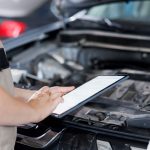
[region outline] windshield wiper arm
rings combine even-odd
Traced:
[[[125,26],[120,23],[118,23],[107,18],[104,18],[103,21],[108,27],[119,30],[130,31],[135,31],[136,30],[134,26],[132,25],[133,26],[129,26],[125,25]]]
[[[113,21],[108,18],[106,18],[100,19],[89,16],[85,16],[87,15],[83,16],[80,18],[78,18],[78,20],[82,20],[91,22],[95,23],[99,26],[103,26],[103,27],[112,29],[117,30],[122,30],[127,31],[125,30],[135,31],[135,27],[133,26],[125,26],[120,23],[119,23],[115,21]]]
[[[123,29],[123,26],[121,24],[114,22],[107,18],[105,18],[102,20],[107,26],[118,29]]]

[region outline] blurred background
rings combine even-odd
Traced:
[[[73,85],[77,87],[94,77],[100,75],[115,75],[126,74],[130,76],[130,79],[111,89],[90,103],[86,104],[80,109],[58,120],[50,116],[41,122],[18,127],[18,133],[16,145],[16,150],[63,150],[72,150],[72,148],[79,150],[98,150],[91,147],[97,143],[99,150],[146,150],[147,144],[150,138],[150,50],[150,0],[0,0],[0,39],[2,39],[12,69],[12,73],[15,86],[30,89],[38,89],[43,86],[55,86],[59,85],[64,86]],[[73,131],[65,131],[63,129],[73,127]],[[56,140],[56,149],[50,148]],[[76,129],[80,129],[79,133]]]
[[[0,0],[0,38],[2,39],[16,37],[28,30],[48,24],[55,22],[62,19],[67,18],[78,12],[85,10],[86,10],[86,16],[94,18],[99,20],[106,19],[106,18],[111,20],[124,21],[128,21],[128,23],[140,23],[148,24],[149,26],[150,16],[150,1],[146,0],[142,1],[130,1],[123,0],[122,2],[116,3],[112,3],[108,4],[107,2],[101,2],[104,4],[100,4],[100,1],[94,0],[93,1],[87,0],[76,0],[78,1],[72,0],[25,0],[27,1],[21,0]],[[107,20],[106,20],[108,24],[112,24]]]

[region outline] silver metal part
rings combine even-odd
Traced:
[[[18,134],[18,138],[20,138],[20,140],[16,142],[18,143],[29,146],[33,148],[42,148],[47,146],[52,142],[59,136],[61,132],[59,133],[57,133],[51,130],[48,130],[48,131],[39,137],[34,137],[36,138],[32,137],[29,137],[24,135]]]
[[[60,64],[54,60],[52,59],[47,59],[42,62],[39,62],[38,66],[37,73],[38,78],[43,79],[52,79],[56,76],[59,76],[63,79],[70,75],[72,73],[69,71]]]

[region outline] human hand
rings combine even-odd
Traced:
[[[75,88],[73,87],[50,87],[52,88],[46,87],[44,87],[42,88],[33,94],[29,100],[29,103],[28,103],[35,111],[35,122],[38,122],[44,119],[48,116],[54,111],[58,104],[62,102],[63,100],[62,96],[66,93],[71,91]]]
[[[75,87],[73,86],[66,87],[54,86],[55,87],[50,87],[49,90],[51,93],[57,93],[58,92],[63,94],[63,95],[73,90]]]

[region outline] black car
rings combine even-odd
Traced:
[[[19,37],[15,39],[9,39],[3,41],[11,65],[14,81],[16,86],[24,88],[37,89],[45,85],[51,86],[60,85],[74,85],[77,87],[92,78],[98,75],[114,75],[127,74],[131,78],[116,86],[72,113],[60,119],[50,116],[43,121],[37,124],[29,124],[24,126],[18,127],[18,135],[16,145],[16,149],[28,150],[35,149],[45,150],[49,149],[68,150],[97,150],[146,150],[150,137],[150,19],[150,0],[92,0],[94,1],[84,0],[81,1],[67,0],[58,1],[54,0],[49,7],[58,19],[57,22],[46,25],[30,30]]]

